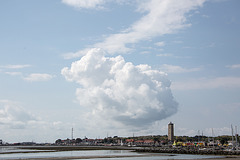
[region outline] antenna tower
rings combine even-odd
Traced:
[[[72,127],[71,139],[73,140],[73,129]]]

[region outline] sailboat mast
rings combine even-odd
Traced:
[[[232,150],[234,147],[234,143],[233,130],[233,126],[231,124],[232,137]]]
[[[237,126],[235,126],[236,133],[235,136],[236,142],[236,146],[238,146],[238,141],[237,143],[238,137]]]

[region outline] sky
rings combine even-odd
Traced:
[[[53,142],[57,139],[71,138],[72,127],[74,138],[103,138],[107,136],[118,136],[122,137],[148,135],[167,135],[167,123],[173,122],[176,136],[186,135],[194,136],[202,133],[207,136],[231,135],[231,125],[238,129],[233,131],[239,134],[240,90],[240,17],[240,0],[115,0],[44,0],[38,1],[24,0],[20,1],[12,0],[0,0],[0,129],[0,138],[5,142],[23,142],[28,141],[41,142]]]

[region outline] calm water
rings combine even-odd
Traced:
[[[101,158],[101,160],[151,160],[172,159],[197,159],[212,158],[216,158],[220,156],[193,155],[175,154],[165,154],[157,153],[153,154],[145,153],[141,153],[133,152],[125,150],[90,150],[88,151],[71,151],[53,152],[49,152],[29,153],[18,153],[4,154],[0,154],[0,159],[18,159],[29,158],[27,159],[36,158],[43,158],[64,157],[70,157],[74,158],[75,157],[86,157],[86,159],[90,156],[127,156],[131,155],[135,156],[145,156],[143,157],[132,157],[112,158]],[[14,147],[4,147],[0,148],[0,153],[18,152],[27,151],[36,151],[34,150],[30,150],[18,149]],[[94,158],[91,160],[96,160],[100,158]]]

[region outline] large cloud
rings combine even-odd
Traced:
[[[77,98],[81,106],[87,107],[91,109],[93,115],[100,116],[105,119],[114,120],[128,125],[141,126],[152,123],[152,122],[163,119],[177,112],[177,104],[172,95],[170,88],[171,82],[167,79],[165,74],[157,70],[152,70],[150,66],[146,65],[138,65],[136,66],[129,62],[126,62],[122,56],[112,57],[105,57],[103,50],[94,48],[90,51],[78,61],[72,63],[70,68],[66,67],[62,69],[62,74],[68,81],[72,81],[81,85],[76,91]]]
[[[179,30],[192,25],[187,22],[186,14],[193,10],[198,9],[196,8],[201,7],[206,0],[180,0],[182,1],[176,0],[150,0],[148,1],[137,1],[138,11],[144,13],[144,14],[139,20],[135,22],[123,31],[118,33],[109,35],[101,42],[91,45],[97,48],[102,48],[110,54],[115,54],[128,53],[134,48],[130,48],[131,44],[136,44],[142,41],[150,40],[156,37],[177,32]],[[68,53],[63,57],[67,59],[83,56],[84,49],[74,53]]]
[[[203,4],[204,0],[180,0],[182,1],[176,0],[152,0],[150,1],[143,1],[139,7],[139,11],[143,12],[147,12],[147,14],[137,21],[131,25],[128,29],[121,33],[111,35],[102,42],[94,45],[94,46],[103,48],[112,54],[125,52],[129,52],[131,49],[126,46],[128,44],[132,44],[137,43],[143,40],[148,40],[154,38],[154,37],[173,33],[185,27],[190,26],[190,24],[187,24],[185,14],[191,10],[195,9]]]

